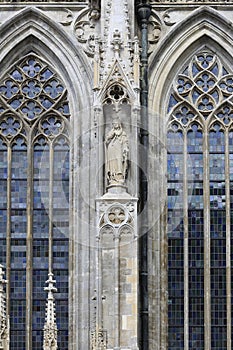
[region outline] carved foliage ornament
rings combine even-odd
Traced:
[[[106,350],[107,348],[107,331],[101,330],[97,331],[99,332],[93,332],[91,335],[91,350]]]
[[[150,54],[152,53],[154,49],[156,44],[159,42],[163,26],[171,27],[172,26],[177,22],[172,18],[171,13],[173,9],[171,8],[172,9],[168,9],[160,14],[157,12],[153,10],[152,11],[148,21],[148,40],[149,46],[148,53]]]
[[[48,325],[47,323],[44,328],[44,347],[45,347],[49,349],[56,347],[53,349],[57,349],[57,328],[52,324]]]

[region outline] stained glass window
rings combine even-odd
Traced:
[[[204,343],[209,344],[209,348],[216,350],[223,350],[229,348],[227,340],[231,335],[226,333],[231,329],[226,325],[231,323],[231,300],[226,296],[231,294],[230,286],[231,270],[226,268],[233,263],[231,253],[233,240],[232,219],[233,197],[232,193],[233,163],[233,135],[232,131],[233,119],[233,110],[231,102],[233,91],[233,76],[229,69],[216,54],[206,51],[193,56],[176,78],[171,90],[168,107],[168,134],[167,138],[168,156],[168,295],[168,332],[169,338],[168,349],[195,349],[204,350]],[[175,270],[176,275],[170,283]]]
[[[10,342],[10,348],[16,350],[25,349],[26,340],[31,339],[33,349],[41,350],[43,346],[43,330],[45,319],[45,309],[47,295],[44,289],[49,272],[53,272],[57,285],[56,303],[58,331],[58,348],[68,350],[68,287],[69,231],[69,109],[66,90],[63,82],[53,68],[34,53],[30,53],[11,66],[0,81],[0,188],[1,192],[0,205],[0,262],[7,268],[7,278],[10,282],[7,288],[7,304],[9,308],[11,337]]]

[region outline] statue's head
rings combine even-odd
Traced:
[[[116,120],[114,121],[113,122],[113,128],[116,129],[120,129],[121,128],[121,124],[120,121]]]

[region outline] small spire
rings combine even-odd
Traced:
[[[9,318],[7,314],[6,313],[6,298],[5,291],[4,287],[7,282],[4,278],[4,272],[3,267],[0,263],[0,349],[9,350]]]
[[[45,282],[49,285],[43,289],[48,292],[48,296],[46,306],[46,312],[44,330],[44,335],[43,350],[56,350],[58,349],[57,344],[57,333],[56,314],[54,293],[57,292],[57,288],[53,285],[57,282],[53,278],[53,273],[50,272],[48,275],[49,279]]]

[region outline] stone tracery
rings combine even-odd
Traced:
[[[231,240],[229,223],[226,218],[232,201],[229,189],[232,183],[228,176],[231,159],[231,150],[230,146],[233,122],[232,103],[232,73],[219,56],[207,50],[195,54],[174,81],[168,107],[168,223],[169,305],[169,347],[175,347],[187,342],[189,336],[189,347],[204,349],[204,341],[207,337],[204,331],[204,323],[210,328],[210,335],[208,339],[213,347],[220,348],[226,347],[227,332],[226,317],[220,326],[216,318],[220,311],[226,314],[226,309],[232,307],[226,295],[225,289],[230,277],[225,269],[219,269],[230,263],[230,255],[226,255],[226,246]],[[179,254],[184,260],[184,268],[180,268],[176,259]],[[201,311],[208,302],[212,302],[209,306],[210,318],[207,312]],[[215,261],[214,252],[218,250],[220,245],[219,262]],[[183,307],[180,303],[181,299],[184,306],[189,304],[189,313],[185,313]],[[189,327],[177,327],[180,321]],[[207,283],[211,283],[212,293],[208,291]],[[221,295],[221,302],[215,293],[216,289]],[[185,286],[184,280],[189,281],[189,288]],[[198,288],[203,289],[204,293],[199,293]],[[200,310],[198,316],[193,310]],[[177,265],[172,267],[174,258]],[[220,288],[219,280],[223,281]],[[220,333],[226,335],[217,337]]]
[[[43,327],[40,323],[43,317],[41,302],[43,298],[43,289],[39,290],[40,284],[45,282],[45,272],[53,270],[66,285],[65,278],[59,274],[67,274],[68,268],[57,271],[53,262],[54,252],[51,247],[56,247],[65,242],[61,243],[58,234],[61,225],[66,221],[65,216],[57,221],[60,203],[58,199],[64,191],[67,200],[67,174],[63,175],[64,167],[67,167],[67,154],[69,154],[69,144],[68,140],[69,128],[69,108],[67,100],[67,92],[63,83],[54,70],[33,52],[18,60],[14,65],[9,67],[1,78],[0,97],[1,104],[0,117],[0,136],[2,143],[1,157],[5,152],[8,158],[8,164],[3,163],[4,176],[1,180],[7,210],[3,210],[3,226],[0,234],[1,242],[7,240],[7,256],[4,263],[11,272],[11,282],[14,286],[14,292],[7,286],[7,299],[11,301],[11,310],[16,316],[11,338],[12,346],[16,349],[24,347],[26,328],[25,316],[26,312],[26,255],[28,259],[28,263],[36,281],[34,285],[32,300],[34,305],[39,305],[33,316],[32,325],[35,347],[42,347],[42,337],[35,337],[35,333],[41,334]],[[30,211],[31,220],[34,226],[27,224],[26,210]],[[19,258],[15,249],[20,244],[22,253]],[[62,211],[67,213],[65,207],[67,202],[63,200]],[[33,250],[30,245],[30,239],[33,231]],[[37,267],[34,260],[39,262],[41,258],[44,262]],[[28,179],[28,172],[33,173],[33,178]],[[53,221],[53,225],[49,225],[47,217]],[[58,336],[58,343],[62,344],[63,340]],[[53,202],[55,197],[57,203],[55,208]],[[34,253],[28,257],[28,250]],[[61,304],[59,300],[58,307],[60,313]],[[68,244],[67,238],[63,248]],[[36,316],[39,322],[35,323]],[[62,189],[59,181],[62,181]],[[8,222],[6,228],[4,222]],[[13,261],[19,261],[18,265]],[[25,334],[23,339],[21,333]],[[16,281],[21,280],[20,284]]]

